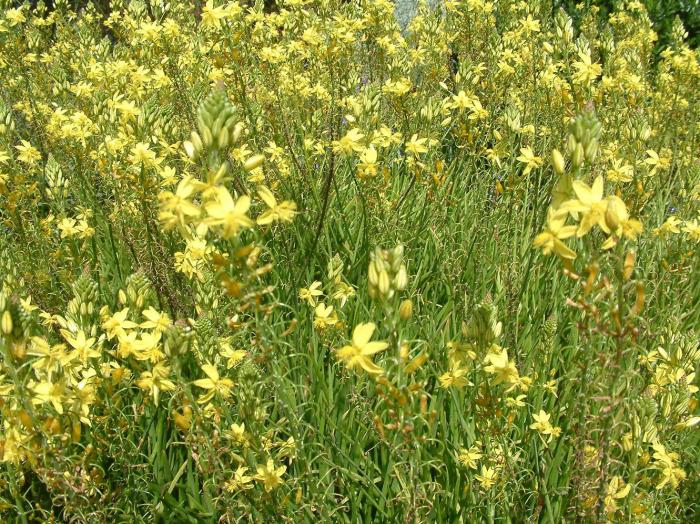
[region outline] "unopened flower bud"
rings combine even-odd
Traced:
[[[251,157],[243,163],[243,168],[246,172],[250,172],[259,167],[263,164],[264,160],[264,156],[260,154]]]
[[[224,149],[228,146],[229,142],[230,134],[228,129],[224,127],[219,130],[217,137],[217,145],[220,149]]]
[[[596,156],[598,151],[598,140],[594,138],[588,142],[585,148],[584,153],[585,158],[588,162],[592,163]]]
[[[231,136],[231,145],[235,145],[239,140],[242,133],[244,127],[243,123],[239,122],[234,126]]]
[[[624,434],[621,440],[622,448],[626,451],[628,452],[632,450],[633,446],[633,435],[631,432],[627,432],[629,433]]]
[[[213,141],[213,137],[211,132],[209,128],[207,127],[203,127],[205,128],[200,129],[201,135],[201,139],[203,146],[208,148],[212,143]]]
[[[605,218],[606,224],[611,231],[613,232],[617,231],[621,224],[627,220],[628,220],[629,216],[625,203],[620,198],[615,196],[608,197],[608,202],[606,207]]]
[[[192,142],[186,140],[183,144],[186,153],[189,158],[194,160],[195,158],[196,153],[195,148]]]
[[[369,282],[371,286],[377,286],[379,281],[379,273],[376,262],[373,260],[369,263],[368,276]]]
[[[195,153],[198,154],[203,150],[204,145],[203,145],[201,137],[198,132],[192,130],[190,138],[195,150]]]
[[[79,442],[81,437],[82,429],[80,421],[77,421],[73,423],[72,428],[71,435],[73,442]]]
[[[408,277],[405,265],[402,264],[399,269],[394,278],[394,288],[399,291],[405,289],[408,283]]]
[[[59,419],[58,418],[50,417],[47,421],[46,425],[49,432],[55,435],[61,432],[61,424]]]
[[[0,322],[0,329],[4,335],[8,335],[12,333],[14,324],[13,325],[13,320],[10,311],[6,310],[2,315]]]
[[[581,143],[577,143],[574,151],[572,157],[572,164],[576,167],[580,167],[584,161],[585,155],[583,147]]]
[[[22,340],[23,341],[14,342],[11,346],[11,352],[14,357],[18,360],[23,360],[27,353],[27,348],[26,343]]]
[[[383,295],[388,295],[391,288],[391,284],[390,279],[388,273],[383,269],[379,274],[378,282],[378,286],[379,292]]]
[[[566,150],[567,153],[570,157],[574,153],[578,142],[577,141],[573,134],[569,134],[567,139]]]
[[[31,417],[29,413],[25,410],[21,410],[18,415],[21,422],[26,428],[32,428],[33,426],[33,422]]]
[[[565,173],[565,162],[564,158],[559,150],[553,148],[552,153],[552,164],[556,173],[561,174]]]
[[[413,308],[413,304],[410,299],[406,299],[401,302],[399,309],[399,315],[402,320],[409,320],[412,316]]]

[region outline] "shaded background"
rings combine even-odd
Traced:
[[[688,43],[696,48],[700,42],[700,0],[640,0],[645,6],[659,36],[657,44],[657,50],[662,49],[669,40],[669,34],[676,15],[682,20],[688,34]],[[564,7],[577,23],[574,5],[581,4],[588,6],[596,5],[601,9],[602,19],[620,4],[622,0],[552,0],[553,9]],[[397,10],[397,17],[403,27],[411,18],[418,0],[396,0]],[[93,4],[106,16],[110,11],[110,0],[93,0]],[[69,0],[68,2],[76,11],[88,5],[89,0]],[[0,6],[7,7],[21,5],[25,2],[17,0],[0,0]],[[265,10],[276,10],[276,0],[264,0]],[[199,11],[206,0],[190,0],[194,10]],[[54,5],[54,0],[44,0],[43,3],[50,8]],[[33,6],[38,4],[37,0],[27,2]],[[440,0],[427,0],[432,4],[437,4]],[[145,4],[149,8],[149,0],[144,0]],[[253,0],[246,3],[255,4]]]

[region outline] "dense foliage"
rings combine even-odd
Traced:
[[[641,0],[643,5],[659,37],[656,47],[659,52],[663,49],[673,40],[673,27],[676,17],[682,22],[688,34],[686,40],[690,46],[697,47],[700,43],[700,0]],[[603,20],[624,3],[620,0],[588,0],[581,3],[570,0],[554,2],[570,11],[578,5],[582,8],[595,8],[600,9],[600,13]]]
[[[76,14],[64,0],[49,8],[9,5],[0,12],[0,513],[9,522],[598,522],[689,522],[697,520],[700,500],[700,413],[697,371],[700,360],[700,162],[698,158],[700,57],[677,19],[662,46],[642,2],[625,2],[608,13],[582,5],[565,12],[548,1],[448,0],[434,12],[424,6],[403,33],[388,1],[285,0],[274,9],[210,0],[195,10],[189,2],[116,1],[104,12],[90,4]]]

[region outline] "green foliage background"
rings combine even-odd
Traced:
[[[692,522],[700,500],[700,435],[695,427],[675,431],[668,421],[688,414],[688,399],[664,406],[668,414],[641,396],[652,381],[654,366],[641,367],[638,360],[662,347],[688,358],[700,323],[700,263],[685,233],[655,235],[674,213],[688,222],[698,215],[697,94],[690,83],[675,82],[687,108],[669,103],[669,81],[643,84],[653,94],[631,107],[626,89],[604,94],[596,108],[603,124],[600,149],[616,143],[643,189],[606,180],[606,197],[617,187],[628,203],[632,217],[644,219],[645,235],[628,249],[637,251],[633,280],[620,284],[618,297],[605,296],[605,281],[619,276],[619,261],[629,246],[622,242],[611,256],[599,249],[602,234],[570,241],[582,260],[578,276],[565,273],[560,260],[533,248],[533,238],[547,226],[547,208],[557,176],[548,157],[554,148],[565,150],[568,117],[582,111],[595,88],[573,81],[571,71],[558,72],[573,88],[568,98],[538,84],[527,66],[520,68],[517,78],[500,79],[495,66],[500,33],[489,25],[475,45],[463,23],[438,31],[440,21],[426,17],[413,36],[420,41],[438,41],[448,30],[462,31],[455,85],[442,89],[438,82],[450,80],[444,47],[414,69],[388,69],[378,46],[359,53],[355,41],[329,66],[288,57],[289,67],[304,80],[317,82],[335,93],[327,102],[301,98],[287,78],[259,58],[250,20],[237,20],[240,41],[224,39],[223,50],[211,51],[210,36],[183,8],[175,14],[186,32],[174,56],[193,56],[179,69],[167,69],[175,85],[129,94],[131,83],[123,78],[95,79],[95,99],[122,90],[133,98],[140,111],[121,156],[97,156],[113,163],[114,173],[84,154],[121,129],[119,122],[102,119],[87,148],[69,137],[44,136],[46,114],[54,115],[52,104],[86,112],[96,120],[105,112],[68,90],[83,78],[72,69],[73,61],[98,56],[107,63],[129,56],[138,66],[158,68],[163,51],[140,41],[126,24],[113,42],[105,42],[100,23],[62,22],[57,38],[42,27],[42,47],[53,49],[57,40],[69,43],[65,59],[55,61],[52,78],[21,54],[25,28],[16,29],[12,80],[2,95],[13,127],[5,143],[12,176],[6,178],[15,207],[0,237],[1,276],[27,281],[18,298],[33,295],[35,305],[54,314],[73,308],[87,325],[103,304],[111,314],[124,306],[124,288],[133,321],[148,304],[170,313],[176,324],[168,332],[179,348],[197,342],[198,351],[214,354],[222,335],[233,334],[231,296],[222,297],[219,282],[208,274],[201,286],[173,270],[173,255],[184,242],[173,232],[158,228],[160,174],[126,158],[144,140],[176,174],[191,173],[204,180],[209,171],[187,162],[179,146],[172,152],[149,136],[158,133],[169,144],[189,139],[194,128],[191,111],[211,91],[210,64],[230,63],[242,48],[243,62],[231,72],[245,74],[245,83],[226,77],[228,94],[240,104],[238,116],[254,131],[246,139],[253,152],[266,152],[273,139],[282,150],[280,160],[266,159],[266,175],[280,201],[294,200],[300,212],[292,224],[283,224],[261,232],[275,270],[266,275],[275,292],[272,314],[252,313],[234,342],[255,356],[238,368],[220,372],[236,380],[235,401],[217,403],[217,419],[194,412],[194,422],[183,431],[174,418],[201,393],[202,359],[194,350],[176,352],[178,395],[163,392],[160,406],[131,381],[114,395],[101,394],[93,410],[94,426],[67,437],[70,427],[36,431],[46,441],[36,454],[40,467],[0,466],[1,509],[11,522],[53,517],[80,522],[555,522],[604,516],[602,493],[616,475],[635,488],[621,501],[620,522],[631,522],[639,499],[648,522]],[[534,380],[520,409],[505,408],[518,393],[495,381],[476,358],[469,378],[480,387],[443,387],[440,380],[449,372],[448,345],[500,331],[514,366]],[[374,248],[403,244],[411,283],[399,298],[413,300],[413,316],[400,322],[369,296],[368,263]],[[639,412],[666,432],[661,436],[689,477],[675,489],[656,488],[659,479],[648,441],[635,444],[646,453],[646,469],[620,444]],[[84,244],[45,224],[47,174],[61,169],[71,179],[71,207],[54,210],[58,219],[75,213],[73,202],[91,207],[95,232]],[[392,349],[376,357],[399,385],[384,388],[335,357],[359,323],[377,322],[373,340],[392,341]],[[343,277],[358,294],[343,307],[336,302],[340,324],[324,331],[316,326],[315,309],[299,298],[299,288],[320,280],[330,302],[327,265],[337,254],[344,264]],[[347,136],[350,126],[369,134],[382,122],[403,136],[380,153],[381,172],[374,176],[357,176],[358,151],[339,153],[332,143]],[[274,442],[276,451],[291,436],[296,442],[294,458],[272,451],[277,464],[286,464],[285,485],[269,493],[259,485],[242,495],[224,489],[239,464],[263,465]],[[640,289],[647,285],[644,315],[630,315],[640,336],[613,362],[615,351],[605,313],[614,317],[635,307]],[[663,39],[679,11],[689,25],[689,39],[697,37],[697,9],[659,1],[650,8]],[[447,108],[457,123],[444,130],[438,106],[474,89],[488,116],[473,123],[471,110]],[[301,38],[306,23],[324,36],[334,22],[324,16],[295,14],[303,22],[292,31],[269,32],[287,42]],[[418,156],[426,165],[420,179],[405,160],[408,143],[438,135],[439,143]],[[360,111],[340,106],[338,98],[354,96],[363,63],[376,77],[365,84]],[[563,433],[549,444],[530,425],[542,409]],[[244,421],[253,447],[242,451],[224,436],[231,424]],[[486,464],[502,463],[501,482],[489,491],[476,477]],[[461,449],[484,444],[485,459],[472,471],[457,458]],[[590,277],[605,298],[581,295],[580,283],[599,261],[605,278]],[[382,91],[388,81],[404,75],[421,79],[400,97]],[[407,341],[409,357],[427,357],[413,376],[395,354],[400,341]],[[585,467],[585,444],[610,446],[600,467]],[[599,323],[582,317],[575,300],[590,301],[604,313]],[[41,149],[36,165],[18,159],[22,139]],[[38,321],[12,299],[11,314],[39,332]],[[589,185],[595,176],[608,176],[609,157],[586,166]],[[643,37],[638,45],[644,71],[652,81],[656,74]],[[256,183],[236,164],[232,171],[254,196]],[[668,160],[667,166],[654,176],[649,171],[652,152]],[[522,173],[526,147],[541,162],[533,171]],[[7,368],[26,373],[28,364],[7,352]],[[35,407],[45,421],[55,422],[46,401]],[[396,39],[388,9],[384,29],[390,43]],[[25,118],[30,102],[43,104],[35,119]],[[227,254],[237,251],[221,239],[208,240]],[[525,103],[519,109],[507,99],[515,90]],[[320,155],[305,146],[308,137],[322,145]],[[150,22],[143,9],[133,9],[134,20]],[[553,15],[539,16],[550,35]],[[580,57],[556,55],[568,66]],[[102,15],[109,10],[109,2],[97,2]],[[601,24],[612,3],[601,5]],[[52,168],[43,149],[57,157]]]
[[[677,15],[683,23],[688,34],[688,43],[695,48],[700,44],[700,0],[641,0],[647,11],[659,36],[656,48],[658,53],[668,42],[673,21]],[[578,10],[579,15],[594,6],[601,9],[601,19],[606,19],[609,14],[615,11],[618,6],[624,2],[620,0],[586,0],[580,3],[573,0],[553,0],[553,7],[563,7],[576,21],[577,5],[584,7]]]
[[[700,0],[640,0],[648,12],[660,37],[657,47],[662,48],[667,43],[673,20],[677,15],[681,19],[688,33],[688,42],[695,47],[700,43]],[[552,0],[553,8],[564,7],[575,19],[576,5],[584,6],[583,12],[588,6],[596,6],[601,8],[602,20],[620,4],[622,0],[586,0],[580,3],[573,0]],[[92,0],[98,10],[108,16],[110,10],[110,0]],[[85,7],[91,0],[72,0],[68,3],[77,10]],[[264,0],[265,9],[274,9],[276,4],[275,0]],[[21,5],[26,2],[16,0],[6,1],[8,5]],[[195,0],[191,2],[195,9],[205,3],[200,0]],[[417,4],[416,0],[400,1],[396,4]],[[48,5],[54,4],[52,0],[44,3]],[[416,9],[404,9],[408,11],[413,11]],[[31,5],[38,3],[32,0]],[[145,5],[149,4],[148,0],[145,0]]]

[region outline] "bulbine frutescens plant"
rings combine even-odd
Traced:
[[[3,419],[2,460],[13,468],[24,464],[53,490],[72,489],[75,493],[61,497],[65,511],[81,513],[80,509],[109,494],[106,468],[93,444],[83,447],[80,440],[114,439],[115,445],[126,445],[114,433],[127,424],[143,424],[150,446],[167,446],[169,424],[198,450],[198,467],[210,470],[232,468],[233,476],[214,491],[204,488],[203,508],[211,507],[211,494],[249,490],[258,481],[264,494],[281,484],[285,467],[277,462],[293,456],[294,438],[283,441],[274,456],[269,452],[275,432],[267,434],[264,447],[258,437],[245,431],[245,422],[233,423],[227,438],[249,458],[233,453],[234,461],[220,462],[216,457],[223,442],[210,442],[205,433],[234,420],[234,414],[225,405],[248,394],[242,385],[236,393],[231,375],[255,377],[258,371],[248,363],[250,352],[233,346],[245,337],[245,317],[268,311],[275,303],[262,299],[271,289],[260,281],[272,264],[258,265],[262,249],[251,236],[247,242],[242,241],[243,230],[266,227],[276,222],[293,220],[296,205],[287,201],[277,203],[270,189],[259,185],[257,193],[265,207],[255,220],[247,215],[252,200],[246,195],[232,197],[226,184],[230,167],[229,148],[239,141],[242,128],[221,86],[201,104],[197,118],[203,141],[195,131],[184,147],[190,158],[207,157],[201,171],[181,179],[175,192],[162,192],[159,218],[165,232],[176,227],[185,244],[184,252],[176,251],[170,263],[195,284],[195,318],[173,319],[162,307],[149,279],[140,273],[129,276],[115,297],[106,297],[86,272],[72,286],[73,296],[62,315],[41,310],[30,298],[18,300],[24,284],[6,273],[0,298],[1,323]],[[262,420],[264,410],[255,399],[239,405],[240,420]],[[20,494],[24,471],[19,469],[19,477],[11,475],[8,489],[17,500],[15,510],[23,512]],[[258,154],[235,168],[244,173],[259,169],[263,158]],[[141,176],[147,176],[149,155],[142,149]],[[58,177],[53,175],[46,196],[55,198]],[[149,434],[154,420],[164,416],[156,435]],[[239,337],[223,336],[235,323]],[[262,452],[260,460],[246,465],[253,452]],[[133,442],[124,452],[137,451],[141,444]],[[49,156],[50,173],[60,173]],[[139,408],[131,414],[122,410],[130,405]],[[122,465],[138,460],[133,453]]]
[[[570,14],[544,1],[483,0],[422,2],[406,28],[397,25],[393,1],[279,0],[274,7],[252,2],[215,0],[198,3],[118,0],[73,9],[70,2],[11,4],[0,0],[0,506],[0,519],[13,521],[336,522],[601,522],[695,522],[700,498],[698,377],[700,168],[697,160],[700,62],[678,20],[661,47],[642,2],[620,2],[606,15],[582,2]]]
[[[593,515],[613,518],[621,509],[617,500],[645,500],[649,495],[634,485],[642,471],[656,470],[656,489],[677,485],[688,476],[678,464],[679,454],[666,451],[665,441],[678,442],[687,437],[684,430],[700,422],[697,417],[689,417],[687,400],[697,388],[693,383],[697,359],[697,343],[684,358],[682,349],[656,348],[646,351],[639,338],[653,336],[644,320],[645,284],[641,278],[636,278],[637,238],[643,231],[642,223],[632,218],[620,192],[616,195],[604,196],[604,179],[599,174],[590,185],[585,181],[593,177],[602,126],[590,109],[572,120],[566,145],[567,159],[555,148],[552,153],[552,168],[559,177],[552,190],[552,201],[547,212],[546,229],[534,239],[534,245],[542,248],[545,253],[554,253],[564,261],[566,275],[580,286],[566,301],[581,313],[578,329],[586,344],[596,348],[595,359],[584,351],[577,352],[578,379],[588,383],[580,392],[582,405],[587,396],[594,398],[573,424],[576,432],[587,444],[574,459],[580,464],[579,490],[586,494],[581,505]],[[639,364],[669,357],[669,351],[678,353],[665,378],[640,373]],[[664,403],[664,413],[667,418],[674,412],[674,421],[659,432],[655,418],[660,401]],[[576,252],[564,242],[579,238],[580,253]],[[671,384],[681,397],[672,402],[667,386]],[[597,232],[606,238],[602,243],[594,241]],[[651,452],[654,458],[649,469]]]

